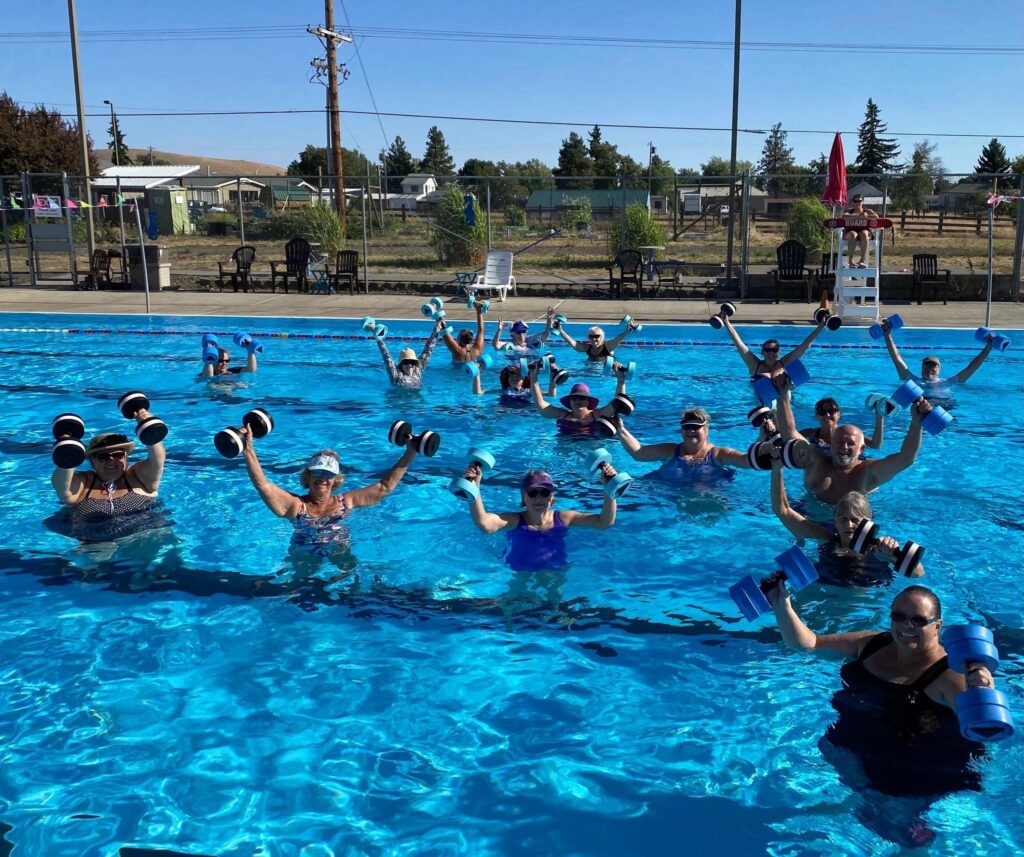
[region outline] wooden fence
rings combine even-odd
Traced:
[[[987,213],[964,215],[938,211],[921,213],[905,212],[889,215],[900,232],[909,235],[987,235],[988,224]],[[786,222],[785,215],[768,215],[751,212],[751,222],[759,231],[784,231]],[[1000,237],[1012,237],[1015,227],[1015,219],[1010,216],[996,216],[994,220],[994,233]]]

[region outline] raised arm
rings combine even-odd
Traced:
[[[398,370],[394,363],[384,339],[382,338],[376,338],[376,342],[384,361],[385,368],[392,383],[396,383],[398,375]]]
[[[722,317],[724,326],[748,369],[752,372],[756,369],[759,361],[750,351],[733,326],[729,318],[723,315]]]
[[[632,325],[627,325],[620,333],[610,340],[606,341],[606,347],[610,353],[614,353],[615,350],[633,329]]]
[[[921,421],[932,409],[930,404],[922,397],[910,407],[911,421],[900,449],[897,453],[867,463],[866,485],[867,491],[873,490],[913,464],[920,449],[922,432]]]
[[[882,326],[886,347],[891,360],[901,380],[907,380],[910,376],[910,372],[905,362],[902,358],[894,341],[892,335],[892,329],[888,322],[882,322]]]
[[[51,476],[51,484],[57,495],[59,502],[65,505],[73,505],[79,502],[85,487],[85,482],[83,474],[73,469],[56,468]]]
[[[880,410],[876,410],[875,415],[873,435],[869,438],[865,438],[865,447],[873,449],[881,449],[884,439],[884,415]]]
[[[257,358],[255,350],[250,350],[247,358],[246,367],[242,370],[243,372],[256,373],[257,371]]]
[[[396,463],[376,482],[371,485],[345,493],[345,496],[352,508],[373,506],[379,503],[394,490],[404,477],[411,463],[417,454],[414,438],[410,438],[404,451]]]
[[[483,313],[479,303],[476,306],[477,332],[472,347],[472,358],[478,357],[483,353],[485,345],[485,325],[483,317]]]
[[[656,461],[663,461],[671,458],[674,454],[676,445],[672,443],[665,443],[643,446],[638,441],[625,426],[620,418],[616,418],[615,423],[618,429],[618,437],[622,445],[634,460],[651,462]]]
[[[781,358],[783,366],[787,365],[794,360],[801,359],[806,352],[825,327],[824,321],[817,325],[803,341],[798,346]]]
[[[617,499],[605,492],[601,514],[583,513],[572,510],[566,510],[561,513],[562,520],[566,527],[579,526],[596,529],[607,529],[614,525],[617,511]],[[615,469],[606,462],[601,469],[603,482],[605,483],[616,475]]]
[[[274,514],[280,517],[295,518],[302,509],[302,502],[299,497],[286,491],[268,480],[263,471],[257,456],[249,427],[243,427],[238,431],[243,440],[243,454],[246,467],[250,480],[265,504]]]
[[[817,635],[805,624],[796,612],[781,576],[776,584],[765,593],[772,606],[783,640],[787,646],[815,651],[824,650],[836,651],[849,658],[856,657],[865,643],[874,636],[874,632],[865,631],[828,635]]]
[[[772,510],[788,531],[798,538],[803,539],[812,539],[818,541],[829,541],[832,535],[828,530],[815,523],[808,520],[790,507],[786,490],[779,447],[774,447],[772,451],[771,495]]]
[[[564,325],[558,325],[560,326],[555,330],[572,349],[579,352],[583,352],[587,350],[587,343],[581,343],[576,341],[566,330]]]
[[[531,390],[536,408],[541,415],[548,418],[558,418],[567,415],[569,412],[563,408],[549,404],[545,399],[540,387],[538,377],[538,368],[539,364],[535,364],[530,367],[529,374],[529,378],[531,386]]]
[[[445,327],[442,332],[442,340],[453,357],[462,357],[462,350],[451,333],[449,328]]]
[[[794,438],[803,438],[797,429],[792,408],[791,394],[792,384],[787,374],[776,375],[772,380],[778,392],[776,403],[777,428],[785,441]]]
[[[950,380],[956,383],[965,383],[977,370],[987,358],[991,352],[993,346],[994,334],[990,333],[985,345],[981,351],[966,367],[951,378]]]
[[[505,325],[505,322],[499,317],[497,324],[497,328],[491,343],[493,348],[498,351],[501,347],[501,335]]]
[[[445,326],[443,320],[439,320],[430,334],[418,359],[421,371],[425,371],[442,330],[447,331]]]
[[[473,521],[479,529],[488,534],[494,533],[518,524],[518,514],[514,513],[495,514],[486,511],[483,502],[482,497],[479,493],[469,504],[470,513]],[[482,477],[482,473],[478,465],[474,463],[469,466],[463,474],[463,478],[475,483],[479,488]]]
[[[133,466],[132,470],[134,474],[140,481],[146,490],[155,493],[158,488],[162,475],[166,458],[166,452],[163,442],[158,443],[147,447],[147,457]],[[135,413],[136,422],[140,423],[152,416],[147,410],[143,409]]]

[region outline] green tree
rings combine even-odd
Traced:
[[[897,172],[903,168],[897,161],[900,154],[900,149],[894,138],[887,138],[883,136],[888,126],[880,120],[880,112],[878,106],[869,97],[866,107],[865,118],[858,130],[858,148],[855,172],[868,179],[889,172]]]
[[[326,183],[328,176],[328,160],[326,147],[319,147],[309,144],[299,155],[297,159],[291,162],[286,169],[287,175],[306,178],[314,182],[319,174]],[[376,175],[376,164],[368,159],[358,150],[342,147],[342,168],[344,177],[349,186],[358,183],[366,177],[368,165],[371,175]]]
[[[483,180],[478,180],[477,177],[491,177],[500,176],[500,169],[497,164],[491,161],[472,158],[467,159],[457,174],[465,180],[461,183],[473,189],[482,189],[486,187],[487,182]],[[492,204],[493,202],[494,189],[492,185]],[[496,186],[497,182],[491,184]]]
[[[589,177],[593,175],[593,160],[581,136],[572,131],[568,138],[563,140],[558,159],[558,166],[553,172],[559,179],[558,186],[564,189],[589,189],[592,185],[592,181]]]
[[[666,242],[665,230],[653,220],[646,206],[634,203],[627,206],[625,213],[625,235],[618,229],[610,229],[607,236],[609,256],[616,256],[620,250],[634,248],[642,246],[663,246]]]
[[[653,195],[667,196],[671,195],[674,186],[675,172],[669,161],[663,159],[655,153],[651,156],[649,167],[644,169],[644,175],[650,179],[650,190]]]
[[[510,162],[500,161],[497,165],[504,180],[492,184],[492,205],[503,206],[511,204],[524,205],[533,190],[547,190],[555,188],[555,181],[551,168],[538,159],[531,159],[525,162]]]
[[[82,176],[81,146],[77,126],[65,120],[59,112],[49,110],[43,105],[37,105],[30,110],[21,107],[5,92],[0,92],[0,176],[25,172],[65,172],[72,176]],[[42,181],[34,187],[41,192],[60,190],[59,178],[50,182]],[[90,174],[99,174],[99,167],[92,153],[92,139],[88,138]]]
[[[108,134],[110,138],[108,145],[111,150],[111,162],[123,166],[129,166],[134,164],[128,148],[124,142],[124,136],[120,126],[120,122],[114,123],[113,120],[108,128]]]
[[[1010,174],[1011,165],[1004,146],[999,142],[997,138],[993,138],[987,145],[983,146],[982,151],[974,170],[975,176],[1001,176],[993,180],[999,188],[1006,185],[1006,181],[1001,177]]]
[[[915,144],[911,162],[906,173],[893,182],[892,200],[894,208],[901,210],[912,210],[918,213],[926,208],[925,196],[933,192],[934,182],[931,174],[935,145],[925,140]]]
[[[587,197],[571,197],[566,200],[569,204],[566,210],[562,213],[560,221],[562,229],[571,233],[588,229],[592,221],[592,209],[590,201]]]
[[[404,141],[400,136],[396,136],[385,154],[385,164],[388,177],[389,192],[400,192],[402,179],[411,174],[419,171],[419,165],[408,150]]]
[[[779,186],[778,175],[788,171],[794,164],[792,148],[787,146],[788,132],[782,131],[780,122],[772,126],[764,143],[761,158],[757,165],[757,171],[764,176],[760,180],[761,188],[771,194],[777,193]]]
[[[811,251],[829,252],[830,238],[822,229],[822,222],[831,216],[828,210],[816,197],[803,197],[796,200],[791,208],[787,217],[787,227],[786,238],[800,241]]]
[[[1024,153],[1016,157],[1011,161],[1010,168],[1011,173],[1018,175],[1024,174]]]
[[[476,266],[482,262],[486,248],[487,238],[485,220],[478,205],[473,203],[476,214],[474,226],[467,226],[465,216],[464,189],[456,185],[448,185],[443,191],[437,207],[436,222],[433,226],[430,242],[442,263],[449,266]]]
[[[602,139],[602,133],[599,126],[595,125],[588,134],[588,153],[592,161],[592,172],[597,177],[593,183],[594,187],[598,189],[606,189],[614,187],[616,182],[615,176],[619,175],[620,157],[617,146]]]
[[[443,134],[437,126],[432,126],[428,132],[425,153],[421,163],[422,172],[439,177],[454,175],[454,163]]]
[[[701,164],[701,174],[706,177],[730,177],[730,159],[714,156],[704,163]],[[751,161],[738,159],[736,163],[736,174],[741,175],[753,169]]]

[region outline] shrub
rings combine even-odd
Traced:
[[[642,246],[663,246],[666,242],[666,236],[663,228],[656,223],[645,206],[633,203],[627,206],[625,213],[625,235],[623,240],[621,223],[616,220],[609,225],[608,246],[609,255],[616,256],[621,249],[632,249]]]
[[[799,241],[807,247],[809,251],[828,252],[830,241],[828,233],[822,230],[822,222],[832,215],[819,200],[813,197],[801,197],[795,201],[788,215],[786,234],[787,239],[794,239]]]
[[[301,237],[314,244],[319,244],[318,251],[322,253],[332,253],[344,247],[345,241],[342,235],[340,221],[334,208],[327,202],[317,202],[307,207],[294,209],[266,220],[266,236],[287,240],[296,237]],[[352,215],[346,217],[347,222]]]
[[[505,220],[506,226],[513,227],[526,227],[526,218],[524,209],[515,205],[508,205],[505,210]]]
[[[588,198],[584,197],[570,198],[570,207],[561,215],[561,229],[567,233],[585,230],[590,226],[593,218],[591,204]]]
[[[465,204],[463,198],[463,189],[456,185],[450,185],[445,188],[436,210],[436,219],[433,226],[430,242],[442,264],[458,266],[478,266],[483,262],[487,238],[485,222],[478,205],[474,202],[475,223],[472,227],[465,223]]]

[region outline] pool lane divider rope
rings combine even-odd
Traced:
[[[230,340],[235,331],[135,330],[124,330],[101,328],[67,328],[63,329],[41,328],[0,328],[0,333],[28,333],[97,335],[160,336],[164,335],[198,337],[207,332]],[[323,334],[267,332],[250,332],[254,337],[311,340],[357,341],[374,341],[373,337],[360,334]],[[664,340],[632,340],[621,344],[630,347],[693,346],[735,347],[732,341]],[[882,351],[885,347],[873,343],[853,344],[841,344],[815,343],[815,349],[862,350]],[[901,344],[899,349],[934,351],[958,346],[944,346]],[[388,334],[387,340],[399,342],[423,342],[424,336],[396,336]],[[782,343],[783,348],[795,348],[796,344]]]

